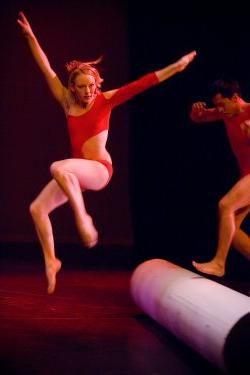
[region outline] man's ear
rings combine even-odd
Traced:
[[[70,89],[71,92],[75,93],[75,89],[74,85],[70,85],[69,89]]]

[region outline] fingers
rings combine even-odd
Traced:
[[[250,120],[247,120],[243,122],[244,126],[248,128],[250,127]]]
[[[185,61],[187,64],[191,62],[196,56],[197,54],[195,50],[193,50],[193,51],[183,56],[181,60]]]
[[[192,111],[196,113],[199,117],[201,117],[206,109],[206,103],[204,102],[197,102],[192,104]]]
[[[25,17],[23,12],[20,11],[18,14],[18,21],[20,22],[24,22],[25,21]]]
[[[22,17],[22,20],[27,22],[27,19],[23,11],[20,11],[18,14],[21,19]]]
[[[197,53],[195,50],[194,50],[185,56],[188,58],[189,62],[190,62],[196,57]]]
[[[177,63],[178,65],[179,71],[183,71],[188,65],[195,57],[196,56],[196,52],[194,49],[193,51],[185,55],[181,58],[179,60]]]
[[[29,25],[29,23],[26,17],[22,11],[21,10],[18,14],[19,18],[17,21],[20,25],[25,25],[23,24]]]
[[[26,36],[32,35],[33,33],[30,25],[26,17],[22,11],[21,10],[18,14],[17,24],[18,23],[22,29],[23,34]]]
[[[192,104],[192,108],[193,110],[197,110],[197,111],[205,109],[206,105],[206,103],[204,102],[197,102]]]
[[[243,122],[240,125],[241,131],[242,129],[243,134],[249,138],[250,134],[250,120],[247,120]]]

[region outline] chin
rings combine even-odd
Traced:
[[[87,104],[91,104],[94,98],[92,97],[88,99],[83,99],[82,102],[87,105]]]

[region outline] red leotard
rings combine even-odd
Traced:
[[[200,116],[195,112],[191,111],[191,119],[196,122],[206,122],[219,120],[223,120],[225,124],[227,133],[231,147],[236,157],[241,173],[242,177],[250,173],[250,139],[245,135],[240,127],[240,124],[245,121],[250,119],[250,107],[246,107],[244,111],[230,118],[227,117],[220,113],[215,109],[211,109],[205,112]]]
[[[92,107],[88,112],[78,116],[68,115],[68,128],[72,147],[73,157],[78,158],[82,158],[81,149],[84,143],[90,138],[109,128],[109,122],[112,109],[117,106],[129,100],[134,96],[151,87],[160,82],[154,72],[145,75],[139,79],[124,86],[118,89],[110,99],[106,99],[102,93],[98,94]]]

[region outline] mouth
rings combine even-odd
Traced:
[[[85,101],[91,101],[93,98],[93,96],[84,96],[83,99]]]

